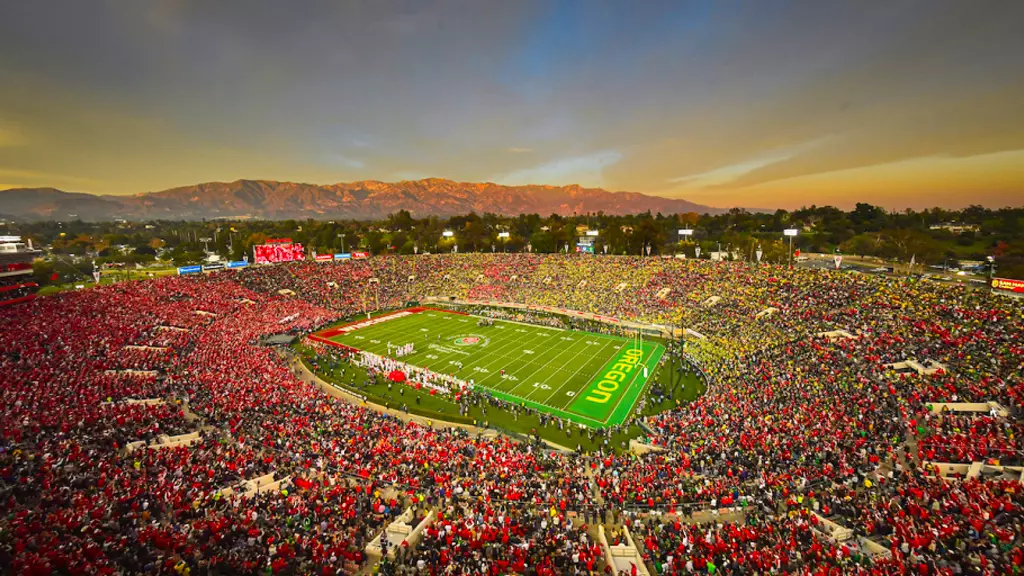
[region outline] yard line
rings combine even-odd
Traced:
[[[561,351],[557,354],[551,358],[543,365],[539,368],[530,373],[528,377],[525,378],[509,392],[511,394],[521,385],[527,381],[527,380],[532,379],[533,375],[540,371],[542,369],[547,367],[552,362],[556,359],[575,347],[571,345]]]
[[[510,361],[518,368],[539,363],[534,360],[526,360],[522,354],[514,355],[510,355],[502,353],[494,353],[485,359],[489,362],[485,365],[489,368],[497,361],[502,366],[499,370],[503,369],[505,364]],[[521,346],[529,345],[532,346],[530,336],[532,336],[528,333],[515,338],[511,343]],[[487,387],[483,383],[496,374],[500,376],[500,372],[493,372],[476,384]],[[503,391],[500,385],[493,386],[500,391]],[[504,377],[498,379],[507,381]],[[512,375],[510,371],[506,375]],[[502,349],[508,348],[503,346]],[[523,338],[527,338],[524,342]]]
[[[549,395],[548,399],[554,398],[560,390],[574,378],[578,373],[589,365],[589,361],[583,364],[570,378],[565,380],[562,385]],[[611,342],[603,344],[600,351],[595,354],[595,356],[603,354],[606,349]],[[608,362],[608,358],[602,361],[602,365]],[[586,385],[591,384],[588,381]],[[575,395],[571,398],[575,399]]]
[[[475,364],[480,361],[488,358],[494,355],[500,355],[496,350],[503,350],[511,347],[510,344],[519,344],[522,337],[520,336],[510,340],[506,340],[503,338],[501,344],[495,347],[493,352],[486,347],[480,348],[478,353],[471,363],[471,364]]]

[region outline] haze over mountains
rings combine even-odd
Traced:
[[[189,220],[224,218],[300,219],[375,219],[404,208],[417,217],[432,215],[444,217],[471,212],[488,212],[511,216],[527,213],[570,215],[601,212],[618,215],[650,211],[654,213],[719,213],[725,210],[679,200],[628,192],[615,192],[578,186],[546,186],[542,185],[508,186],[491,183],[456,182],[443,179],[430,179],[395,182],[365,181],[324,185],[258,180],[207,183],[127,196],[101,195],[67,192],[51,188],[18,188],[0,191],[0,216],[24,220],[45,220],[182,219]]]

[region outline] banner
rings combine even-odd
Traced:
[[[339,254],[334,254],[334,259],[337,260],[345,260],[353,258],[351,253],[337,253]]]
[[[368,252],[360,251],[358,252],[352,252],[352,258],[355,259],[364,259],[369,258],[370,254]]]
[[[329,261],[333,260],[334,256],[331,254],[318,254],[314,257],[316,261]]]
[[[249,265],[248,261],[231,261],[226,264],[226,268],[241,268],[245,267]]]
[[[203,265],[202,268],[205,271],[210,271],[222,269],[224,268],[224,264],[212,264],[208,265]]]
[[[1024,293],[1024,281],[1020,280],[1001,278],[992,278],[992,289],[1011,291],[1017,293]]]
[[[199,273],[202,271],[202,266],[198,265],[179,267],[177,270],[179,275]]]

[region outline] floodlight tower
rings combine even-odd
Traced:
[[[688,239],[692,237],[694,233],[694,229],[685,228],[687,229],[678,229],[678,235]],[[699,258],[700,251],[698,246],[695,251],[696,257],[698,260]]]

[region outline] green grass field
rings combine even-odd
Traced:
[[[653,378],[664,348],[660,343],[645,340],[640,344],[629,338],[498,321],[491,326],[478,326],[479,318],[435,309],[412,309],[372,318],[373,325],[364,321],[322,331],[313,336],[317,339],[389,357],[388,346],[414,345],[415,352],[398,359],[403,362],[469,381],[499,397],[595,428],[617,425],[625,421],[638,400],[649,378]]]

